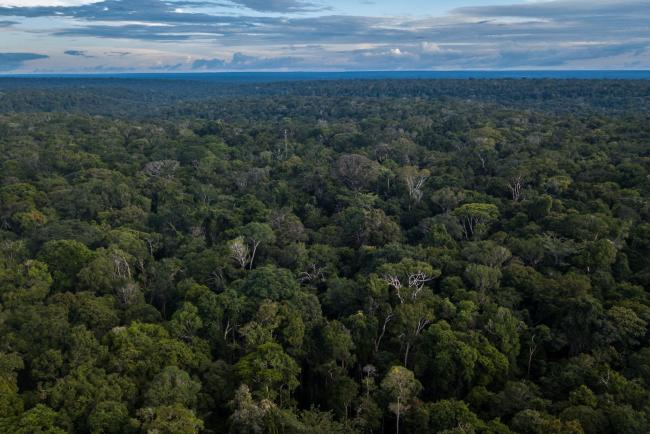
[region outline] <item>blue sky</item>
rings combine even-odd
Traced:
[[[650,69],[650,0],[391,0],[0,0],[0,73],[54,73],[228,71],[249,70],[386,70],[533,69]]]

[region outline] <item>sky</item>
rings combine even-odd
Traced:
[[[148,72],[396,70],[564,70],[587,69],[650,69],[650,0],[258,0],[0,0],[0,73],[93,73]]]

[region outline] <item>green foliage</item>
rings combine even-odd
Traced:
[[[497,269],[488,266],[477,264],[469,264],[466,269],[464,275],[467,280],[477,291],[482,292],[488,290],[497,288],[499,285],[501,277],[501,272]]]
[[[100,433],[113,434],[135,432],[136,422],[129,418],[129,410],[125,403],[117,401],[104,401],[97,404],[95,408],[90,415],[88,421],[89,428],[92,433]]]
[[[18,394],[19,390],[17,382],[17,376],[16,371],[25,367],[22,360],[17,354],[6,354],[0,353],[0,419],[16,416],[22,412],[23,403]]]
[[[235,366],[237,373],[245,384],[249,384],[258,395],[266,399],[273,399],[278,396],[283,397],[286,399],[299,384],[297,376],[300,372],[300,368],[292,358],[282,351],[282,347],[275,343],[266,343],[259,346],[252,352],[246,355],[239,360]]]
[[[481,203],[468,203],[457,208],[452,212],[458,219],[462,226],[464,234],[467,239],[480,235],[486,232],[489,227],[498,217],[499,211],[496,205]]]
[[[203,421],[195,416],[193,411],[188,409],[180,404],[175,404],[170,406],[148,407],[138,410],[138,418],[142,421],[141,430],[148,433],[175,434],[199,434],[204,426]]]
[[[38,257],[42,262],[46,263],[55,283],[54,289],[59,291],[72,290],[77,286],[77,274],[93,259],[93,252],[80,242],[72,240],[52,240],[44,244],[39,253]]]
[[[427,409],[430,415],[428,429],[434,432],[441,432],[453,429],[461,426],[466,431],[470,429],[476,430],[482,428],[483,424],[477,416],[471,412],[466,404],[462,401],[448,400],[442,400],[429,405]]]
[[[0,433],[387,433],[646,433],[650,422],[650,234],[649,85],[647,81],[477,80],[373,80],[236,84],[98,78],[81,83],[75,79],[0,79]]]
[[[267,299],[275,301],[286,300],[292,297],[298,289],[298,283],[296,279],[290,271],[285,269],[281,269],[268,265],[253,270],[243,281],[241,285],[241,290],[243,294],[252,299],[262,300]]]
[[[389,404],[389,408],[396,416],[396,431],[399,432],[401,414],[409,409],[412,401],[422,388],[421,384],[415,378],[413,372],[401,366],[393,366],[389,371],[381,383],[381,388],[386,391],[393,401]]]
[[[39,404],[23,413],[19,417],[6,419],[0,419],[0,428],[4,432],[20,434],[65,434],[67,431],[61,423],[59,416],[53,409],[41,404]]]
[[[164,368],[152,381],[150,386],[145,395],[145,401],[147,405],[154,407],[165,405],[170,405],[178,403],[190,408],[196,406],[197,394],[201,386],[200,383],[191,379],[188,373],[174,366],[170,366]]]

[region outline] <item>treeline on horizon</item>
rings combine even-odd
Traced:
[[[0,433],[35,433],[351,433],[648,434],[650,422],[650,122],[648,82],[561,80],[409,80],[225,84],[161,81],[42,82],[0,78]]]
[[[278,97],[386,99],[413,98],[475,101],[506,107],[558,113],[625,113],[646,112],[650,110],[650,80],[554,79],[521,79],[517,78],[497,79],[392,79],[380,80],[366,79],[269,81],[239,80],[235,78],[209,80],[172,78],[166,79],[96,78],[90,76],[83,78],[48,77],[44,78],[0,78],[0,113],[19,112],[57,112],[115,116],[142,119],[176,118],[179,105],[189,104],[188,110],[195,116],[206,117],[206,112],[199,113],[194,105],[198,102],[219,106],[224,99],[242,98],[249,99]]]

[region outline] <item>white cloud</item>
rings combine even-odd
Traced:
[[[431,42],[423,42],[421,45],[422,51],[426,53],[438,53],[442,51],[442,49],[439,44],[438,44]]]
[[[81,6],[87,4],[97,3],[103,0],[0,0],[0,7],[62,7]]]

